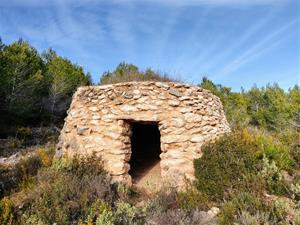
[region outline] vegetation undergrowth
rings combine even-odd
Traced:
[[[299,164],[298,157],[294,157],[293,149],[281,142],[274,140],[272,136],[264,131],[253,129],[242,129],[233,131],[212,143],[207,144],[203,149],[203,156],[199,159],[195,160],[195,175],[197,179],[195,184],[199,192],[206,196],[209,201],[213,202],[221,207],[221,213],[219,219],[219,224],[231,224],[235,223],[248,224],[252,224],[240,221],[255,221],[253,224],[285,224],[286,220],[294,223],[299,222],[300,214],[296,213],[300,206],[298,192],[296,187],[299,182],[299,174],[296,165]],[[292,215],[288,215],[288,212],[278,212],[277,205],[279,201],[285,202],[286,206],[285,210],[289,209]]]
[[[84,72],[83,68],[58,55],[51,49],[41,54],[27,42],[20,40],[9,45],[0,44],[0,157],[7,157],[22,154],[21,159],[12,166],[0,166],[0,225],[19,224],[76,224],[80,225],[151,224],[167,225],[182,224],[237,224],[250,225],[267,224],[300,225],[300,88],[296,85],[286,91],[275,84],[259,88],[254,86],[248,90],[233,92],[231,88],[216,84],[206,78],[202,79],[200,87],[207,89],[219,97],[223,104],[226,117],[232,128],[232,132],[202,147],[203,157],[194,161],[196,181],[187,184],[187,189],[179,191],[167,186],[151,196],[133,188],[129,188],[121,184],[113,184],[101,165],[101,159],[94,156],[85,158],[63,159],[53,159],[57,137],[72,96],[78,86],[91,84],[89,74]],[[106,84],[119,82],[152,80],[159,81],[172,81],[172,78],[149,69],[142,71],[134,65],[121,62],[114,71],[104,73],[98,84]],[[209,210],[217,206],[220,210],[217,217]]]

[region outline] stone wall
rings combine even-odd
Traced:
[[[201,88],[179,83],[167,82],[130,82],[117,84],[100,86],[80,87],[74,95],[60,138],[57,151],[57,155],[86,155],[94,153],[100,156],[103,160],[105,168],[115,181],[121,181],[131,184],[131,178],[128,172],[130,168],[129,162],[131,155],[130,137],[131,133],[130,125],[131,121],[144,122],[157,122],[161,136],[161,157],[160,165],[162,178],[171,181],[175,180],[178,185],[182,184],[184,178],[194,179],[193,159],[201,157],[201,145],[225,133],[230,131],[220,100],[209,91]]]

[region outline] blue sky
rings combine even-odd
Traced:
[[[101,75],[104,71],[112,70],[122,61],[135,64],[142,69],[150,67],[155,70],[168,73],[173,77],[189,83],[198,84],[204,75],[216,82],[231,87],[235,90],[239,90],[241,86],[248,89],[255,83],[260,86],[275,82],[286,89],[300,82],[299,33],[299,0],[293,0],[120,0],[21,0],[0,0],[0,35],[4,43],[8,44],[21,37],[28,41],[41,52],[51,47],[60,54],[83,66],[85,70],[90,72],[94,82],[98,82]]]

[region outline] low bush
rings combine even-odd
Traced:
[[[262,203],[259,198],[256,197],[252,194],[246,192],[242,193],[241,193],[234,197],[231,201],[227,202],[222,206],[221,211],[218,218],[218,221],[220,225],[228,225],[235,224],[233,223],[239,221],[239,224],[253,224],[251,223],[247,223],[244,221],[250,221],[252,220],[258,223],[252,223],[255,224],[266,224],[264,223],[259,223],[260,220],[265,219],[264,217],[259,217],[259,215],[264,215],[265,206]],[[264,222],[270,222],[268,221],[261,221]]]
[[[268,190],[271,194],[283,195],[287,193],[287,188],[284,183],[283,180],[283,175],[282,171],[278,168],[275,162],[276,161],[271,161],[266,157],[264,156],[262,162],[263,160],[262,170],[258,174],[263,177],[267,184]]]
[[[298,132],[291,129],[286,130],[286,131],[274,134],[287,148],[288,146],[289,153],[291,157],[292,157],[294,162],[293,167],[294,170],[299,170],[300,168],[300,134],[299,130]]]
[[[11,225],[13,220],[13,216],[12,205],[11,201],[7,198],[2,198],[0,202],[0,224],[3,225]]]
[[[12,168],[5,167],[1,167],[0,170],[0,197],[2,197],[6,195],[8,195],[21,188],[26,188],[24,187],[29,186],[32,181],[32,176],[36,175],[38,171],[38,169],[42,167],[42,162],[39,156],[35,155],[24,159],[23,159]]]
[[[175,80],[165,74],[162,74],[158,72],[153,71],[152,69],[148,69],[144,71],[139,70],[139,68],[132,64],[128,64],[123,62],[118,65],[116,69],[112,72],[104,72],[100,80],[100,84],[109,84],[125,82],[138,81],[159,81],[166,82],[173,81]]]
[[[31,128],[27,127],[20,127],[16,129],[16,138],[19,138],[17,139],[22,140],[22,143],[26,145],[30,143],[33,138],[33,133]]]
[[[68,224],[89,218],[93,220],[96,218],[91,218],[93,214],[91,210],[97,208],[97,201],[100,201],[101,203],[111,205],[113,202],[115,196],[115,192],[110,184],[110,181],[107,177],[98,158],[90,157],[89,158],[69,160],[65,160],[65,162],[54,162],[51,168],[44,168],[40,170],[37,176],[37,183],[35,188],[27,195],[29,204],[22,210],[21,217],[17,222],[21,224],[30,224],[30,221],[39,221],[43,224],[51,224],[55,223],[60,224]]]
[[[139,190],[135,187],[133,186],[130,187],[124,184],[120,183],[116,185],[116,191],[117,197],[118,199],[128,203],[135,204],[139,197],[142,195],[146,196],[146,193],[141,193],[143,192]]]
[[[265,157],[269,160],[274,162],[280,171],[281,170],[292,170],[295,164],[295,161],[291,154],[290,147],[288,143],[282,143],[277,137],[270,134],[262,130],[256,130],[258,129],[255,130],[251,130],[252,134],[255,139],[255,143],[257,144],[258,154],[258,158],[261,159]]]
[[[271,210],[268,211],[270,211],[273,218],[277,223],[275,224],[289,224],[296,225],[300,224],[300,206],[299,202],[295,204],[296,203],[287,198],[278,198],[267,207]]]
[[[267,212],[256,212],[255,214],[251,214],[247,211],[240,211],[236,216],[236,223],[242,225],[257,225],[262,224],[271,225],[275,225],[278,223],[276,223],[270,218],[270,214]]]
[[[243,192],[255,193],[258,197],[267,192],[271,194],[284,195],[288,195],[288,186],[283,178],[283,172],[293,173],[296,162],[288,146],[284,143],[274,139],[272,135],[263,131],[254,129],[245,129],[240,131],[234,131],[212,143],[207,144],[203,149],[203,157],[194,161],[194,167],[195,165],[196,186],[199,191],[204,193],[211,201],[220,202],[224,200],[229,200],[238,193]],[[294,179],[295,175],[291,177]]]
[[[19,139],[14,137],[9,137],[5,139],[3,139],[1,140],[0,145],[0,157],[8,157],[19,152],[20,151],[23,144],[22,140]]]
[[[174,188],[164,186],[160,191],[153,196],[149,196],[149,198],[143,205],[142,209],[139,214],[144,218],[145,224],[168,225],[180,224],[203,225],[216,224],[216,219],[213,215],[206,212],[209,207],[211,207],[210,203],[207,202],[207,198],[204,196],[193,187],[191,186],[186,190],[177,192]]]
[[[53,158],[54,150],[53,145],[47,149],[45,148],[40,148],[32,154],[28,156],[23,157],[15,166],[9,167],[0,166],[0,198],[6,195],[8,195],[16,191],[29,187],[34,181],[34,177],[38,172],[39,168],[50,166]]]
[[[211,201],[210,203],[208,199],[208,198],[203,192],[199,192],[199,191],[192,187],[189,187],[187,190],[178,192],[176,198],[179,208],[185,210],[191,210],[195,209],[208,210],[212,205]]]
[[[107,225],[148,224],[168,225],[179,224],[216,224],[216,218],[210,213],[205,212],[213,206],[221,207],[221,211],[217,219],[220,224],[299,224],[299,173],[297,176],[297,158],[288,144],[296,140],[292,138],[273,138],[270,133],[253,129],[246,129],[239,131],[235,131],[203,147],[203,157],[194,161],[196,182],[187,184],[187,190],[177,192],[174,188],[166,187],[154,195],[147,194],[119,184],[111,184],[110,180],[102,166],[101,159],[95,156],[84,158],[65,158],[53,161],[54,148],[50,146],[37,148],[34,155],[21,161],[13,170],[2,169],[0,176],[2,194],[11,195],[0,201],[0,224],[40,225],[49,224]],[[283,200],[276,200],[277,196],[265,194],[272,194],[281,195]],[[272,201],[266,200],[266,196],[272,196]]]
[[[239,192],[255,191],[259,195],[263,194],[260,192],[263,190],[264,182],[256,176],[261,166],[256,160],[258,151],[254,138],[249,134],[247,130],[242,131],[237,131],[223,137],[218,140],[214,143],[211,143],[205,146],[203,150],[203,154],[202,158],[195,160],[194,164],[195,168],[195,175],[197,179],[196,184],[197,189],[205,194],[211,201],[220,202],[230,199],[231,195],[234,195]]]
[[[59,129],[55,127],[36,127],[32,128],[26,127],[20,127],[15,129],[11,134],[4,139],[0,139],[0,157],[8,157],[14,154],[19,153],[24,154],[27,152],[31,151],[36,148],[45,146],[46,147],[50,146],[53,147],[57,140],[59,133]]]
[[[190,215],[186,212],[184,211],[180,211],[176,209],[170,209],[164,212],[156,211],[152,214],[147,216],[149,217],[145,218],[147,219],[148,224],[167,225],[182,224],[194,224],[196,223],[191,223]],[[197,224],[200,224],[199,221],[197,221]]]
[[[144,220],[143,215],[141,209],[138,208],[126,202],[122,201],[118,201],[116,204],[116,207],[115,214],[117,218],[117,223],[114,224],[127,225],[127,224],[134,225],[139,225],[144,224]]]
[[[151,200],[148,204],[146,208],[146,210],[149,214],[150,213],[153,211],[159,210],[160,212],[164,212],[168,210],[168,209],[177,208],[178,206],[177,198],[177,194],[176,189],[165,186],[154,196],[156,197],[151,198]]]
[[[295,200],[300,202],[300,179],[298,180],[293,184],[292,183],[290,187],[291,195],[292,199],[296,199]]]
[[[241,225],[264,224],[280,224],[284,225],[291,224],[295,224],[295,225],[300,223],[300,217],[299,208],[291,201],[286,198],[278,199],[267,202],[263,201],[252,194],[248,193],[241,193],[233,198],[232,200],[227,202],[222,205],[221,211],[218,217],[218,222],[220,225],[243,224]]]

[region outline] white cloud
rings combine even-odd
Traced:
[[[195,49],[201,54],[194,57],[191,63],[190,67],[190,71],[195,71],[199,66],[201,59],[205,59],[204,65],[201,65],[201,69],[205,69],[205,71],[211,71],[217,65],[226,59],[232,53],[236,52],[249,42],[249,40],[256,36],[258,31],[265,29],[267,24],[275,17],[280,7],[274,7],[270,12],[260,19],[261,18],[257,18],[256,22],[248,25],[246,31],[242,32],[238,39],[228,43],[228,45],[223,46],[224,40],[221,40],[221,44],[219,43],[217,47],[217,51],[211,52],[204,51],[205,55],[203,55],[203,52],[199,51],[199,49]],[[188,51],[185,57],[188,58],[190,53]],[[227,36],[224,31],[221,36]],[[213,42],[214,46],[218,43]],[[220,48],[223,51],[219,51]],[[196,41],[190,42],[192,43]],[[213,54],[206,54],[211,53]],[[216,48],[213,49],[216,50]],[[194,33],[196,32],[191,32]]]
[[[229,74],[230,73],[235,71],[247,63],[263,54],[267,51],[273,48],[283,41],[288,35],[287,30],[291,29],[299,20],[296,18],[283,26],[277,30],[271,33],[267,36],[258,42],[243,53],[232,61],[228,63],[228,65],[223,68],[220,73],[216,74],[213,78],[213,79],[217,78],[221,78]],[[276,37],[278,37],[276,41],[271,41]]]

